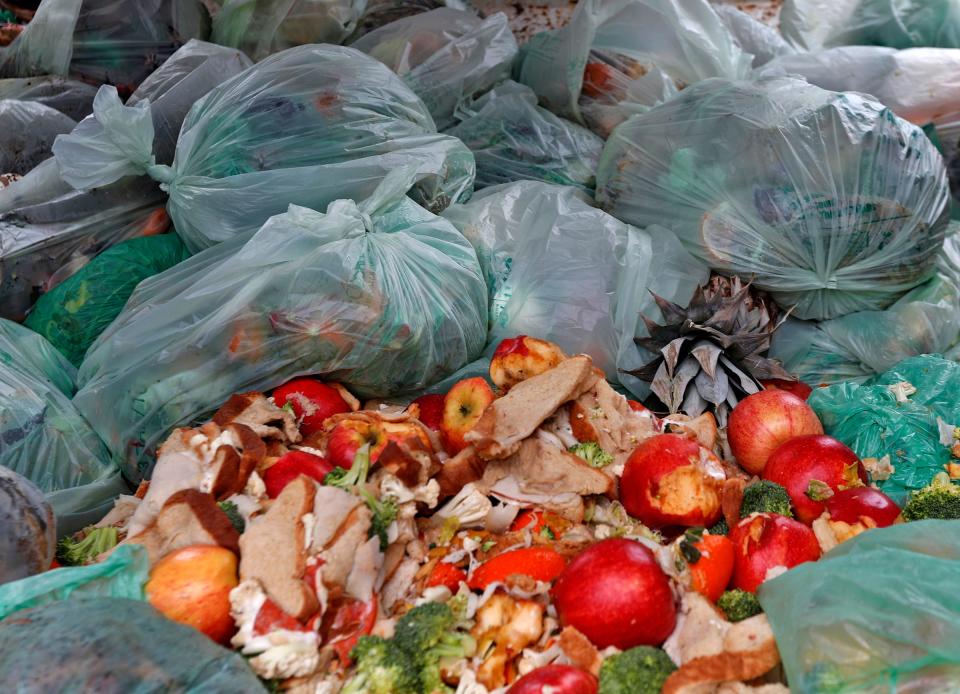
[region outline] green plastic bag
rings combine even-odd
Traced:
[[[209,34],[209,17],[200,0],[139,0],[133,3],[123,0],[43,0],[33,19],[19,36],[8,46],[0,49],[0,77],[25,77],[41,75],[71,76],[95,84],[108,83],[118,85],[129,94],[148,75],[163,64],[180,46],[191,38],[206,39]]]
[[[354,29],[366,4],[365,0],[226,0],[214,18],[212,40],[219,44],[239,48],[256,61],[283,50],[300,45],[325,43],[340,44]]]
[[[816,562],[804,563],[761,585],[757,594],[772,626],[791,692],[802,694],[948,694],[960,691],[960,595],[955,588],[960,582],[960,535],[957,521],[929,521],[900,524],[868,531],[840,545]]]
[[[107,249],[75,274],[39,298],[24,324],[45,337],[75,366],[79,366],[87,350],[96,338],[118,315],[136,286],[141,280],[164,271],[189,257],[187,249],[174,233],[129,240]]]
[[[595,174],[604,140],[585,128],[555,115],[537,105],[537,97],[530,88],[508,80],[471,104],[466,104],[458,111],[459,123],[445,132],[460,139],[473,151],[477,167],[475,189],[522,180],[536,180],[554,184],[575,186],[592,195],[595,184]]]
[[[149,559],[145,548],[140,545],[121,545],[103,562],[79,567],[64,567],[0,585],[0,621],[14,612],[55,602],[75,599],[79,597],[108,597],[144,600],[144,586],[148,578],[150,567]]]
[[[94,597],[57,602],[16,613],[0,623],[0,671],[14,692],[26,694],[53,692],[61,694],[86,694],[90,692],[111,692],[128,694],[187,693],[253,693],[266,691],[241,655],[221,647],[195,629],[167,619],[145,602],[120,598]]]
[[[718,272],[750,278],[797,318],[822,320],[860,311],[886,308],[910,290],[933,277],[949,219],[949,191],[942,157],[920,128],[902,120],[871,97],[853,92],[834,93],[792,78],[763,78],[747,82],[710,80],[688,87],[678,97],[622,124],[606,143],[597,174],[597,202],[614,216],[641,227],[659,223],[675,232],[688,249]]]
[[[167,208],[177,232],[192,252],[256,231],[269,217],[284,212],[290,204],[322,209],[338,198],[364,199],[390,171],[411,166],[416,169],[411,194],[435,212],[471,192],[475,168],[472,153],[455,138],[438,134],[426,107],[401,79],[377,61],[353,49],[327,45],[307,45],[277,53],[217,87],[191,109],[182,126],[172,166],[157,165],[152,151],[154,135],[149,100],[125,107],[112,87],[103,87],[95,99],[93,124],[87,130],[58,138],[53,149],[63,179],[78,189],[91,189],[133,175],[147,174],[169,193]]]
[[[118,494],[127,491],[116,467],[109,462],[109,453],[90,426],[77,411],[68,395],[72,390],[73,367],[40,336],[19,325],[0,319],[0,359],[3,363],[0,373],[0,464],[26,477],[43,491],[57,516],[57,526],[60,533],[71,532],[103,515]]]
[[[810,384],[825,384],[847,381],[861,382],[891,368],[904,359],[922,354],[945,353],[960,340],[960,236],[954,234],[947,239],[937,262],[937,276],[907,294],[886,310],[858,312],[823,322],[789,320],[775,333],[769,354],[781,361],[786,369]]]
[[[844,383],[814,390],[808,401],[822,421],[826,433],[838,439],[850,447],[861,457],[881,458],[888,455],[896,471],[888,478],[878,482],[879,488],[901,504],[906,500],[908,492],[925,487],[951,458],[949,445],[942,443],[938,418],[948,427],[960,426],[960,364],[935,355],[924,355],[907,359],[867,384]],[[890,387],[902,382],[910,383],[918,391],[900,403]]]
[[[685,251],[668,230],[644,230],[628,225],[592,206],[583,191],[532,181],[524,181],[483,189],[466,204],[451,206],[444,214],[475,247],[486,279],[490,309],[489,343],[494,346],[503,338],[526,334],[556,342],[567,354],[588,353],[612,382],[621,382],[642,397],[649,393],[649,385],[620,371],[642,367],[652,356],[636,346],[634,336],[646,334],[641,314],[656,319],[661,317],[650,291],[686,306],[698,285],[708,278],[707,268]]]
[[[140,284],[121,314],[90,348],[80,370],[75,404],[102,437],[129,479],[137,481],[150,470],[155,451],[171,430],[219,407],[235,392],[267,391],[298,375],[313,374],[341,382],[360,396],[383,396],[422,389],[478,356],[485,343],[487,308],[483,277],[473,248],[453,226],[402,196],[416,173],[401,169],[389,176],[374,196],[360,205],[348,200],[332,202],[326,214],[295,206],[269,220],[244,244],[240,238],[214,247]]]
[[[518,47],[505,15],[500,11],[482,20],[472,13],[444,7],[398,20],[365,35],[351,45],[385,64],[402,78],[425,103],[439,129],[444,130],[454,123],[454,113],[459,105],[479,96],[510,75],[512,64],[518,52]]]
[[[568,25],[558,30],[538,33],[522,48],[515,73],[515,79],[535,89],[541,103],[556,114],[586,125],[605,137],[622,121],[674,96],[680,88],[714,76],[742,80],[750,75],[752,56],[742,52],[707,0],[579,0]]]
[[[960,48],[960,4],[953,0],[784,0],[780,15],[780,30],[787,40],[802,50],[814,50],[824,47],[851,45],[873,45],[897,48],[926,47]]]

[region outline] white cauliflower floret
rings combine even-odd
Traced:
[[[429,508],[434,508],[439,502],[440,487],[436,479],[431,479],[426,483],[411,489],[407,486],[393,474],[387,473],[382,476],[380,483],[380,498],[391,498],[398,504],[404,504],[413,501],[424,503]]]
[[[275,646],[250,659],[249,664],[256,674],[264,679],[285,679],[293,677],[305,677],[316,671],[320,663],[320,655],[316,644],[303,641],[293,641]]]
[[[451,518],[456,518],[461,528],[478,527],[483,527],[488,514],[493,507],[492,502],[485,495],[478,491],[473,483],[468,483],[459,492],[434,514],[435,519],[440,520]]]
[[[457,688],[455,694],[489,694],[489,690],[477,681],[475,673],[467,668],[462,674]]]

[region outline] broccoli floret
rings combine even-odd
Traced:
[[[613,456],[607,453],[595,442],[581,442],[569,448],[569,452],[574,454],[581,458],[592,467],[597,468],[602,468],[613,462]]]
[[[351,652],[351,656],[356,662],[356,673],[341,690],[341,694],[419,694],[420,688],[417,666],[410,654],[401,649],[394,641],[375,636],[362,636]]]
[[[231,501],[222,501],[218,503],[219,508],[223,511],[231,523],[238,533],[242,534],[245,529],[245,521],[236,504]]]
[[[380,542],[380,547],[384,552],[388,546],[387,529],[396,518],[398,513],[398,507],[395,501],[391,499],[380,500],[363,488],[369,472],[370,464],[370,449],[369,444],[365,444],[357,452],[350,470],[337,467],[325,476],[323,484],[329,486],[333,486],[358,495],[363,499],[373,515],[369,537],[379,536]]]
[[[755,594],[738,589],[735,589],[724,592],[717,602],[717,606],[723,611],[729,621],[734,622],[738,622],[762,613],[763,610]]]
[[[417,663],[421,685],[424,692],[445,692],[452,691],[443,682],[441,676],[441,661],[446,658],[457,659],[472,655],[475,649],[475,641],[467,634],[456,631],[456,615],[448,605],[443,603],[426,603],[413,609],[402,617],[396,624],[394,639],[399,647],[409,654]]]
[[[774,513],[789,517],[793,517],[790,497],[785,488],[777,483],[764,480],[747,486],[744,490],[740,514],[742,519],[753,513]]]
[[[385,551],[389,545],[387,531],[390,525],[396,518],[398,514],[398,504],[392,499],[380,500],[365,490],[361,490],[360,495],[364,500],[372,513],[372,521],[368,536],[371,537],[375,536],[379,537],[381,551]]]
[[[71,537],[66,537],[60,540],[57,547],[57,558],[62,565],[69,566],[78,566],[94,562],[99,555],[115,547],[118,543],[118,529],[112,526],[97,528],[91,526],[82,531],[84,535],[82,539],[76,540]]]
[[[601,667],[599,678],[599,694],[658,694],[669,675],[676,670],[676,666],[665,652],[661,649],[648,646],[639,646],[606,658]]]
[[[930,519],[941,519],[945,520],[960,519],[960,487],[952,483],[947,473],[941,472],[936,475],[928,486],[912,493],[903,509],[902,514],[905,521],[912,521]]]
[[[710,528],[708,532],[712,535],[728,535],[730,530],[729,526],[725,518],[721,518],[720,521]]]
[[[370,444],[364,444],[356,453],[350,470],[337,467],[326,475],[323,481],[323,485],[338,487],[346,491],[353,492],[355,488],[365,484],[370,466]]]

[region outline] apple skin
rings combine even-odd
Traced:
[[[544,694],[544,687],[550,687],[547,691],[551,694],[597,694],[598,688],[598,682],[596,677],[586,671],[572,665],[556,664],[550,664],[538,668],[528,673],[519,679],[507,690],[507,694]]]
[[[263,473],[263,479],[268,497],[274,499],[278,496],[285,486],[302,474],[322,483],[325,476],[336,467],[323,458],[305,451],[293,450],[283,455]]]
[[[273,390],[272,396],[277,408],[289,403],[300,423],[300,431],[306,437],[322,430],[324,421],[333,415],[352,411],[350,406],[335,387],[312,378],[296,378]]]
[[[892,499],[879,490],[866,486],[849,488],[837,492],[825,502],[825,507],[831,521],[839,521],[852,525],[860,523],[863,516],[869,518],[879,527],[887,527],[893,524],[900,516],[901,510]]]
[[[362,420],[348,418],[339,421],[329,433],[326,440],[326,458],[332,465],[347,469],[351,469],[357,451],[365,444],[370,444],[370,455],[371,463],[376,461],[388,442],[387,435],[379,425]]]
[[[674,630],[676,623],[676,608],[669,581],[650,550],[639,542],[622,538],[612,538],[592,545],[571,560],[556,581],[551,592],[561,624],[575,627],[599,648],[614,646],[623,650],[641,645],[660,646]]]
[[[774,513],[758,513],[741,520],[730,532],[729,537],[734,546],[734,568],[732,580],[732,586],[753,593],[764,580],[769,570],[781,566],[789,569],[802,563],[819,559],[821,552],[820,546],[812,530],[798,521]]]
[[[687,437],[676,434],[661,434],[645,440],[634,450],[626,464],[620,482],[620,499],[628,513],[652,528],[671,526],[713,526],[722,516],[721,491],[724,476],[720,462],[712,453]]]
[[[443,417],[445,394],[428,394],[415,399],[412,404],[419,405],[419,420],[433,431],[440,431]]]
[[[491,359],[489,373],[491,380],[501,391],[505,392],[521,381],[543,373],[559,364],[566,356],[556,344],[543,340],[524,335],[503,339],[498,345]]]
[[[781,445],[770,457],[763,473],[763,478],[781,485],[788,491],[797,519],[810,526],[823,512],[826,500],[816,501],[807,495],[811,480],[817,480],[826,484],[836,493],[841,486],[850,487],[866,484],[867,478],[866,471],[854,452],[836,439],[822,435],[810,435],[794,438]]]
[[[767,389],[779,389],[793,394],[806,401],[813,391],[812,387],[801,381],[794,381],[782,379],[768,379],[766,380],[761,380],[761,384]]]
[[[739,464],[750,473],[757,475],[761,474],[771,454],[783,443],[798,436],[817,434],[823,434],[823,427],[813,410],[804,400],[784,390],[770,389],[750,395],[737,404],[729,417],[728,438],[734,456]]]
[[[478,422],[487,406],[494,401],[495,395],[488,382],[481,376],[458,381],[445,396],[441,432],[445,449],[452,456],[468,446],[463,437]]]
[[[153,567],[145,587],[146,596],[149,603],[166,617],[173,621],[194,627],[218,643],[227,644],[235,631],[234,621],[230,613],[229,593],[238,583],[238,563],[236,555],[228,549],[213,545],[197,545],[180,549],[165,556]]]

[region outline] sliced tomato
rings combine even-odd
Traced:
[[[547,546],[535,546],[505,552],[490,559],[478,567],[468,581],[469,588],[476,590],[483,590],[491,583],[504,581],[509,575],[526,575],[538,581],[551,582],[564,570],[566,562],[562,555]]]
[[[258,636],[269,634],[270,632],[282,629],[292,631],[305,631],[309,630],[294,617],[286,613],[271,600],[267,598],[258,612],[254,622],[253,633]]]
[[[467,575],[463,570],[451,563],[440,562],[435,565],[428,578],[426,584],[427,588],[441,585],[447,587],[452,593],[456,593],[459,589],[460,581],[467,581]]]
[[[375,594],[368,603],[349,598],[342,598],[331,601],[321,625],[321,633],[324,643],[332,646],[345,667],[350,664],[350,653],[361,636],[370,634],[375,624],[378,611],[378,602]]]
[[[567,521],[556,514],[537,509],[532,509],[521,512],[514,521],[510,528],[511,533],[526,529],[530,529],[533,534],[542,534],[552,539],[560,539],[569,525]]]
[[[728,537],[721,535],[704,535],[702,539],[693,545],[700,553],[699,559],[695,562],[689,564],[692,580],[692,586],[694,590],[714,602],[718,600],[729,584],[732,575],[734,563],[734,545]]]
[[[583,94],[591,98],[598,98],[607,92],[609,84],[613,79],[616,71],[610,66],[601,62],[592,62],[587,64],[585,68],[582,89]]]

